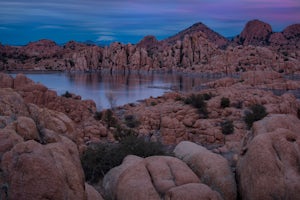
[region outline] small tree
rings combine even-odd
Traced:
[[[61,95],[66,98],[71,98],[72,96],[71,92],[70,94],[69,91],[67,91],[63,94]]]
[[[116,97],[113,92],[114,91],[109,90],[111,91],[109,91],[106,93],[106,97],[110,105],[111,109],[114,109],[116,107],[116,103],[117,101]]]
[[[111,109],[107,109],[104,113],[104,120],[106,123],[108,128],[111,127],[116,127],[118,123],[116,118],[115,117],[113,111]]]

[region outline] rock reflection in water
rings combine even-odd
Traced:
[[[164,93],[172,90],[184,92],[188,92],[199,89],[201,84],[213,79],[220,78],[220,75],[216,75],[212,76],[207,74],[197,75],[174,73],[142,72],[120,73],[98,72],[80,73],[72,72],[70,73],[61,73],[39,74],[25,74],[30,78],[45,85],[49,88],[55,90],[60,95],[67,91],[78,94],[84,99],[92,99],[96,102],[98,109],[102,109],[109,108],[110,106],[109,98],[114,98],[116,107],[122,105],[129,103],[133,103],[150,97],[157,97],[163,95]]]

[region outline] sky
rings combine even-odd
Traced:
[[[226,37],[230,37],[238,35],[249,20],[259,19],[272,25],[273,31],[279,32],[289,25],[297,23],[300,23],[300,0],[110,0],[106,1],[102,0],[52,0],[48,1],[40,0],[0,0],[0,43],[14,45],[22,45],[42,39],[49,39],[54,41],[59,44],[62,44],[72,40],[84,42],[89,40],[95,42],[106,43],[117,41],[124,43],[136,43],[142,39],[145,35],[153,35],[160,40],[173,35],[197,22],[202,22],[215,31]]]

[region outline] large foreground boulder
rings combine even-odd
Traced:
[[[56,111],[52,111],[45,108],[40,108],[33,104],[26,104],[21,95],[9,88],[0,89],[0,188],[0,199],[21,200],[29,200],[33,199],[40,200],[48,199],[67,200],[75,199],[84,200],[98,194],[90,188],[85,188],[84,174],[81,165],[79,157],[78,147],[73,141],[76,134],[73,121],[64,114]]]
[[[188,164],[191,168],[200,178],[202,182],[209,186],[214,190],[219,192],[224,199],[227,200],[236,199],[237,194],[236,191],[236,185],[234,177],[227,160],[221,156],[217,154],[211,152],[205,148],[201,146],[191,142],[187,141],[183,141],[177,145],[174,151],[176,157],[181,159]]]
[[[109,171],[104,177],[103,184],[109,198],[121,200],[149,199],[153,200],[168,199],[172,200],[183,199],[222,199],[219,193],[205,185],[200,183],[200,181],[196,174],[183,162],[175,157],[163,156],[152,156],[144,159],[134,156],[127,156],[121,165]]]
[[[295,115],[287,114],[274,114],[266,116],[263,120],[258,121],[253,124],[253,132],[254,136],[270,132],[272,132],[280,128],[288,129],[289,130],[295,133],[299,131],[300,129],[300,125],[299,120]]]
[[[44,146],[32,140],[16,144],[13,148],[2,156],[1,165],[1,169],[4,175],[2,181],[8,184],[8,195],[10,199],[58,199],[85,199],[84,176],[79,160],[79,156],[76,145],[67,138],[61,137],[61,142],[57,143],[51,143]]]
[[[284,117],[287,119],[291,119],[289,125],[287,120],[283,120],[284,115],[272,115],[254,124],[254,138],[247,143],[243,150],[242,154],[239,159],[237,165],[237,174],[239,190],[242,199],[272,200],[275,199],[300,199],[300,173],[299,169],[300,157],[300,136],[295,127],[300,124],[300,120],[295,117],[287,115]]]

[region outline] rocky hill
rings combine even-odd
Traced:
[[[272,27],[268,24],[259,20],[252,20],[247,23],[240,35],[235,38],[234,41],[241,45],[247,45],[262,46],[267,45],[270,37],[272,33]]]
[[[204,33],[210,42],[217,45],[218,47],[225,48],[229,43],[229,42],[226,38],[215,32],[202,23],[197,23],[184,30],[179,32],[179,33],[164,40],[164,42],[171,44],[175,44],[178,40],[182,41],[183,40],[185,35],[191,35],[197,32],[201,32]]]
[[[113,43],[109,46],[104,47],[71,41],[63,46],[59,46],[52,41],[46,40],[42,40],[20,47],[13,47],[0,45],[0,70],[39,70],[86,71],[106,69],[115,70],[153,70],[195,72],[214,72],[231,73],[239,71],[247,71],[255,69],[263,70],[268,69],[289,73],[294,73],[299,71],[300,61],[300,24],[295,24],[288,27],[281,32],[274,33],[270,25],[264,22],[258,20],[254,20],[247,23],[244,29],[239,36],[235,37],[233,41],[229,41],[225,38],[201,23],[197,23],[173,36],[159,42],[154,36],[147,36],[136,45],[130,44]]]

